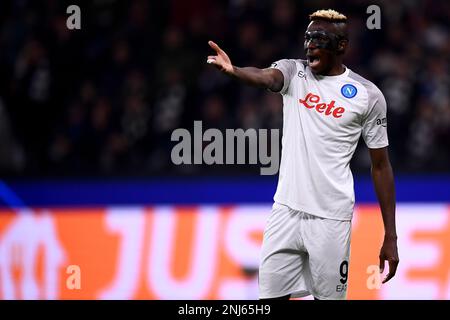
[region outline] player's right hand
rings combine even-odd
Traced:
[[[211,64],[218,68],[220,70],[226,73],[232,73],[233,71],[233,66],[230,59],[226,53],[215,43],[213,41],[209,41],[208,43],[211,48],[215,51],[217,55],[213,56],[208,56],[207,61],[207,63]]]

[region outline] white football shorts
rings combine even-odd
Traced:
[[[259,298],[262,299],[282,297],[290,294],[292,298],[297,298],[311,295],[318,299],[346,299],[349,264],[351,229],[351,221],[342,221],[323,218],[292,209],[279,203],[274,203],[271,214],[267,222],[264,233],[259,271]]]

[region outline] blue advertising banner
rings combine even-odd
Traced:
[[[276,189],[277,178],[258,177],[240,178],[208,178],[191,179],[181,178],[129,179],[99,180],[80,179],[70,180],[48,180],[0,181],[0,206],[7,207],[42,206],[46,207],[59,206],[91,206],[114,205],[144,205],[167,204],[218,204],[271,203]],[[450,176],[396,176],[396,197],[398,202],[450,202]],[[356,203],[372,203],[377,201],[373,185],[370,177],[360,177],[355,179]]]

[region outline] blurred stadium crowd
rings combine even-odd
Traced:
[[[78,2],[21,0],[0,2],[0,170],[3,175],[20,176],[100,175],[111,176],[124,175],[193,174],[230,172],[222,166],[181,168],[171,164],[170,153],[174,144],[169,138],[175,128],[192,128],[194,120],[203,120],[203,127],[228,128],[282,128],[281,96],[233,82],[205,63],[211,51],[206,42],[213,39],[227,52],[235,65],[264,67],[281,58],[303,58],[303,34],[308,23],[307,15],[316,9],[333,7],[350,17],[350,49],[345,62],[351,69],[373,81],[384,93],[388,103],[388,127],[391,159],[396,172],[445,172],[450,170],[450,36],[449,32],[450,2],[445,0],[423,1],[373,1],[347,0],[343,1],[245,0],[216,1],[208,0],[137,1],[97,0],[81,2],[81,30],[68,30],[66,26],[66,6]],[[382,19],[381,30],[370,30],[366,28],[367,8],[371,3],[381,6]],[[370,162],[366,148],[361,142],[352,164],[354,171],[368,173]],[[241,165],[235,172],[239,174],[247,172]]]

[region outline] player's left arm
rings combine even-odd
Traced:
[[[371,169],[371,173],[376,193],[381,209],[385,233],[383,244],[379,254],[380,266],[380,272],[384,271],[385,261],[388,261],[389,267],[389,271],[383,282],[384,283],[390,280],[395,275],[399,261],[397,245],[397,235],[395,221],[395,189],[393,173],[388,154],[388,150],[386,146],[385,148],[369,149],[372,164]]]

